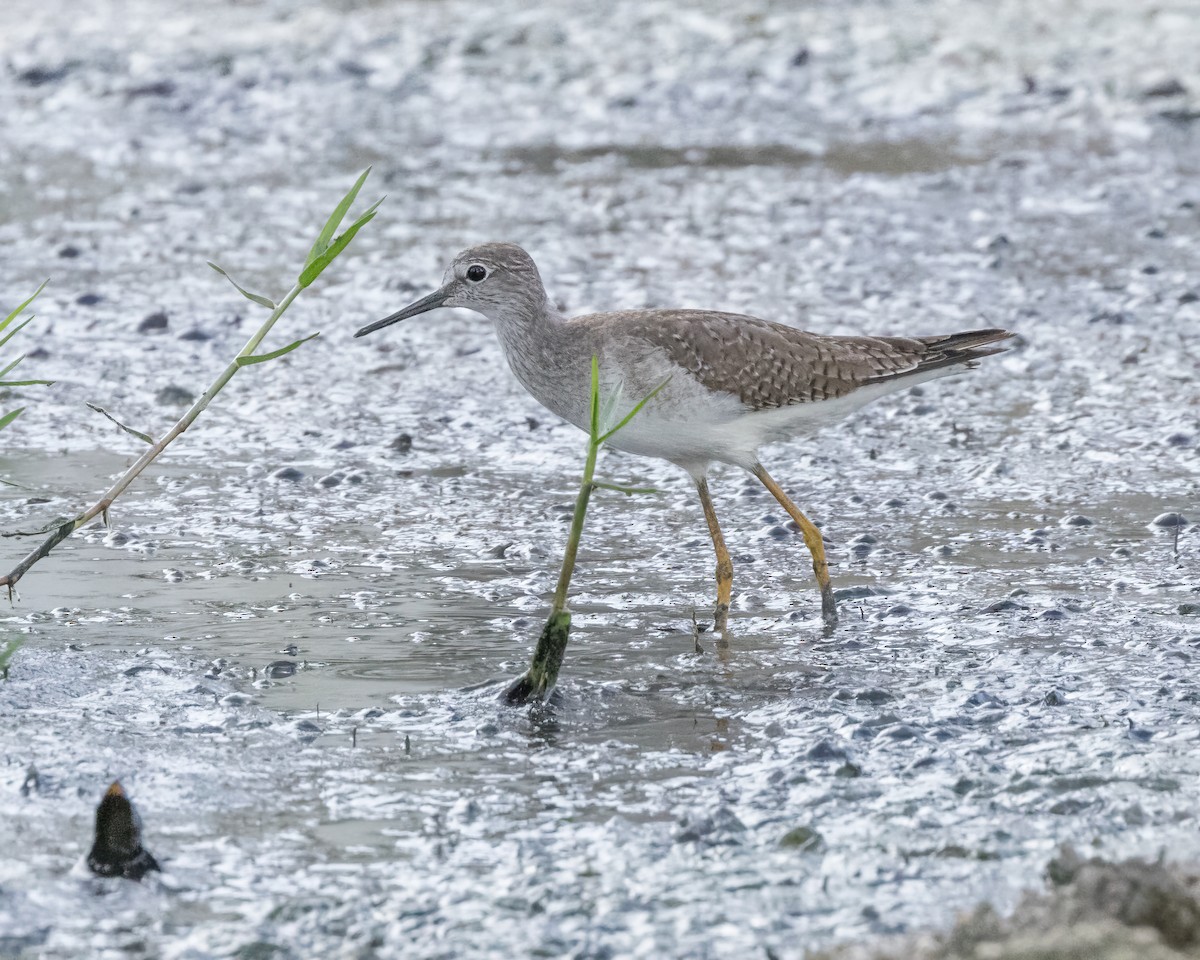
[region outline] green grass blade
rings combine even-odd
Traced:
[[[669,376],[652,390],[649,394],[636,404],[630,412],[613,428],[601,436],[599,442],[604,442],[619,431],[625,426],[641,411],[643,407],[667,386],[667,385],[673,377]]]
[[[252,355],[241,355],[235,358],[235,362],[239,368],[272,360],[291,352],[307,342],[319,336],[319,332],[289,344],[279,349],[264,354]]]
[[[0,430],[12,423],[22,413],[25,408],[21,407],[22,408],[17,408],[0,417]]]
[[[129,426],[118,420],[104,409],[93,403],[85,401],[85,405],[94,411],[99,413],[116,425],[122,430],[150,445],[154,445],[155,442],[152,437]]]
[[[603,439],[600,435],[599,420],[599,363],[597,355],[593,355],[591,363],[590,396],[590,434],[593,442],[597,444],[603,443]]]
[[[2,647],[0,645],[0,678],[7,681],[9,677],[9,670],[11,663],[13,657],[23,645],[25,641],[25,637],[19,637],[12,640],[5,640]]]
[[[0,378],[2,378],[12,371],[25,357],[24,353],[16,359],[0,369]]]
[[[49,282],[49,278],[47,278],[30,297],[11,312],[7,316],[0,324],[0,330],[5,329],[13,319],[23,312],[28,305],[42,292]]]
[[[0,338],[0,347],[2,347],[14,336],[26,327],[35,317],[30,316]],[[1,325],[0,329],[4,329]]]
[[[606,429],[613,421],[615,412],[619,405],[624,393],[624,383],[622,380],[609,395],[602,399],[598,425],[600,430]]]
[[[250,292],[238,284],[225,270],[215,263],[211,261],[205,261],[209,266],[224,277],[247,299],[268,309],[274,310],[277,305],[267,297]]]
[[[0,387],[6,388],[35,385],[53,385],[55,381],[40,379],[29,379],[31,380],[0,381]]]
[[[342,252],[360,229],[374,217],[378,208],[385,198],[381,198],[356,220],[321,253],[308,263],[300,275],[298,281],[301,287],[307,288],[333,260]]]
[[[368,166],[359,177],[355,184],[345,195],[331,214],[318,235],[305,261],[306,267],[327,250],[334,235],[365,182],[373,167]]]

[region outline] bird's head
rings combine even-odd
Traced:
[[[490,243],[470,248],[457,255],[445,273],[442,286],[436,291],[389,316],[363,327],[354,336],[360,337],[392,324],[439,307],[460,307],[474,310],[494,320],[515,311],[521,314],[540,311],[545,308],[546,296],[540,276],[532,259],[521,247],[507,243]]]

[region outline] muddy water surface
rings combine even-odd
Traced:
[[[136,441],[82,406],[91,399],[144,430],[161,434],[252,332],[259,314],[202,264],[214,258],[248,286],[276,296],[288,286],[323,215],[363,166],[376,165],[366,193],[390,195],[379,216],[281,323],[276,345],[320,329],[322,336],[279,362],[248,369],[114,510],[112,528],[88,528],[28,574],[4,627],[25,642],[0,690],[0,810],[13,840],[0,868],[0,954],[23,957],[802,956],[806,948],[940,923],[981,898],[1009,908],[1062,840],[1108,855],[1197,857],[1200,467],[1196,20],[1184,6],[1141,11],[1096,1],[1031,19],[1026,4],[886,6],[637,3],[602,9],[444,3],[220,6],[219,15],[179,14],[147,1],[72,12],[17,1],[0,14],[0,294],[13,305],[53,274],[25,340],[30,372],[57,379],[4,434],[2,528],[28,529],[89,502],[137,455]],[[1019,331],[1018,347],[972,374],[881,400],[839,428],[765,452],[764,461],[826,531],[844,624],[825,636],[802,544],[752,478],[718,470],[712,485],[735,560],[734,641],[726,659],[691,626],[711,605],[711,549],[689,483],[666,465],[609,454],[603,476],[661,492],[596,500],[574,586],[575,630],[557,703],[538,716],[497,706],[499,683],[523,669],[548,604],[582,459],[582,438],[519,391],[483,318],[442,310],[361,341],[352,332],[433,288],[456,250],[491,238],[522,242],[567,311],[681,304],[747,311],[820,331],[918,334],[997,324]],[[138,886],[81,876],[95,801],[117,776],[139,805],[165,876]],[[6,566],[32,544],[5,539]]]

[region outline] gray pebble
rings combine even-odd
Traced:
[[[137,329],[138,333],[160,332],[166,330],[168,326],[168,315],[164,312],[160,311],[148,315],[139,322]]]
[[[277,470],[270,475],[272,479],[294,482],[298,481],[304,478],[305,474],[297,468],[289,466]]]
[[[1167,98],[1179,96],[1187,94],[1187,89],[1180,80],[1174,77],[1167,77],[1144,88],[1141,93],[1142,99]]]
[[[1182,514],[1174,512],[1167,512],[1156,516],[1152,522],[1153,526],[1166,529],[1172,529],[1181,528],[1187,525],[1188,521]]]
[[[169,385],[162,388],[156,393],[155,400],[160,406],[187,406],[194,402],[195,397],[192,392],[175,385]]]
[[[39,66],[35,66],[22,71],[16,76],[20,82],[29,86],[36,87],[62,80],[69,71],[70,67],[62,66],[53,68]]]
[[[740,836],[747,828],[727,807],[721,806],[711,815],[700,815],[684,819],[675,835],[676,842],[691,842],[702,841],[708,844],[737,844],[741,842]]]
[[[919,729],[909,724],[900,723],[887,728],[881,731],[881,736],[892,740],[907,740],[920,738],[922,734]]]
[[[1001,706],[1005,705],[1005,701],[985,691],[979,690],[974,693],[962,704],[966,707],[977,708],[983,706]]]
[[[788,831],[778,842],[781,847],[798,850],[805,853],[819,851],[824,845],[823,839],[818,832],[808,827],[802,826]]]
[[[849,752],[843,748],[826,739],[822,739],[805,753],[805,759],[812,761],[836,761],[849,762],[850,758]]]
[[[264,670],[264,674],[271,679],[281,679],[294,676],[297,668],[295,661],[285,660],[278,660],[270,663]]]
[[[853,586],[834,590],[835,599],[839,602],[861,599],[874,596],[884,595],[882,591],[876,589],[868,586]]]

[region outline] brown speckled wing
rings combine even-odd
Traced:
[[[822,336],[748,316],[704,311],[654,310],[604,315],[604,327],[618,327],[623,338],[638,338],[658,347],[700,383],[713,391],[732,394],[753,411],[842,397],[863,386],[922,373],[957,364],[973,365],[972,361],[1005,348],[987,346],[1013,336],[1006,330],[990,329],[923,338]]]

